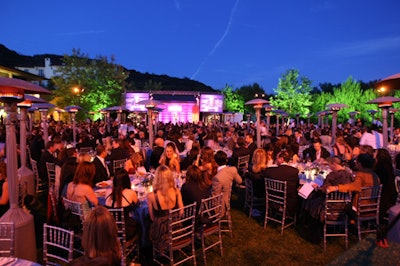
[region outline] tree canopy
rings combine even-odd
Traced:
[[[278,86],[275,90],[276,95],[270,98],[271,105],[283,110],[292,115],[295,114],[300,114],[300,116],[305,117],[309,113],[311,104],[312,104],[311,99],[312,99],[311,94],[311,82],[308,78],[304,76],[300,76],[299,71],[294,69],[288,69],[279,80]]]
[[[98,111],[101,109],[121,104],[122,100],[121,98],[125,89],[125,80],[128,75],[124,69],[114,63],[114,57],[108,58],[104,56],[97,56],[96,59],[89,59],[88,55],[81,53],[79,49],[73,49],[71,56],[65,55],[63,59],[63,65],[57,69],[57,74],[52,80],[56,88],[54,92],[55,97],[53,101],[57,106],[62,107],[70,105],[80,105],[86,112],[93,111]]]

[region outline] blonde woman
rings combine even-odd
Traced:
[[[252,166],[250,169],[250,171],[246,172],[245,177],[252,181],[253,183],[254,196],[260,198],[264,198],[265,196],[265,187],[263,170],[267,168],[267,157],[268,157],[267,153],[264,149],[260,148],[258,148],[254,151],[252,159]]]
[[[173,171],[177,173],[180,173],[180,158],[175,145],[173,142],[168,142],[165,147],[164,152],[161,157],[159,162],[161,165],[165,165],[167,166]]]
[[[150,238],[152,241],[154,246],[162,250],[168,248],[168,216],[169,210],[183,207],[182,197],[180,191],[176,188],[173,174],[170,168],[165,165],[161,165],[156,169],[153,184],[153,191],[147,195],[149,213],[152,223],[150,229]]]

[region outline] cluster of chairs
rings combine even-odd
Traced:
[[[290,226],[296,225],[296,216],[292,217],[286,214],[287,194],[287,185],[285,181],[281,181],[265,178],[266,199],[262,199],[254,196],[252,182],[249,180],[245,180],[246,184],[245,202],[244,207],[249,209],[249,218],[251,214],[254,207],[265,207],[264,229],[269,220],[280,224],[281,235],[283,235],[285,229]],[[352,207],[352,193],[333,192],[326,195],[325,204],[323,234],[324,249],[326,251],[327,237],[336,237],[341,236],[345,238],[346,250],[348,247],[348,230],[349,220],[348,215],[349,211]],[[361,240],[363,234],[372,233],[376,233],[379,225],[379,208],[382,188],[382,184],[381,186],[363,187],[360,192],[354,195],[356,204],[356,224],[359,240]]]
[[[159,264],[164,264],[166,259],[170,265],[176,265],[191,261],[193,265],[197,265],[195,246],[195,235],[197,235],[201,241],[203,260],[203,265],[207,264],[206,252],[219,245],[221,257],[223,254],[221,221],[222,207],[222,193],[202,200],[198,215],[196,212],[196,203],[191,204],[179,209],[170,210],[168,218],[168,247],[167,251],[161,250],[153,245],[153,260]]]

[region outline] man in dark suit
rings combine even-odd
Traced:
[[[217,173],[212,179],[212,186],[211,191],[213,196],[217,195],[221,193],[223,194],[222,218],[223,216],[224,218],[226,210],[230,205],[230,196],[233,180],[237,184],[242,184],[242,179],[239,174],[236,167],[232,166],[227,166],[228,161],[227,154],[223,151],[218,151],[214,156],[215,161],[218,165]]]
[[[299,179],[298,175],[299,171],[298,169],[287,164],[291,159],[288,151],[280,151],[277,156],[276,162],[278,166],[276,167],[269,167],[264,170],[265,177],[281,181],[287,181],[287,214],[293,217],[296,214],[298,206],[298,192],[297,190],[299,186]]]
[[[295,142],[299,144],[299,146],[304,146],[308,144],[308,142],[304,136],[303,135],[301,130],[300,129],[296,129],[294,132],[294,138]]]
[[[41,154],[38,164],[37,163],[39,177],[43,183],[48,184],[48,178],[46,162],[52,163],[56,163],[54,164],[61,166],[60,162],[54,155],[57,149],[57,147],[54,141],[49,141],[47,142],[45,151]]]
[[[254,137],[253,135],[248,133],[245,138],[245,141],[247,145],[247,148],[249,152],[250,156],[250,161],[249,159],[250,163],[252,161],[252,157],[254,152],[257,148],[257,144],[254,141]]]
[[[107,151],[103,145],[99,144],[96,148],[96,156],[93,161],[93,163],[95,166],[95,175],[93,181],[93,185],[94,185],[99,182],[109,180],[110,178],[110,172],[106,162],[105,159],[107,155]]]
[[[329,156],[330,158],[330,153],[327,149],[322,146],[322,142],[321,139],[317,138],[313,140],[312,146],[311,146],[303,151],[303,158],[308,161],[308,157],[311,162],[317,161],[318,162],[326,160]]]
[[[150,166],[151,166],[155,169],[160,165],[159,161],[164,151],[164,139],[160,137],[156,137],[154,141],[154,145],[152,150],[151,157],[150,162],[151,160]]]
[[[109,168],[110,172],[110,175],[113,176],[113,164],[114,160],[128,159],[130,156],[128,150],[124,149],[121,147],[122,141],[121,139],[116,139],[114,138],[112,142],[112,146],[111,153],[106,157],[106,161],[108,161],[110,166]]]
[[[250,155],[249,149],[246,146],[245,138],[244,137],[240,137],[237,139],[237,143],[238,147],[233,150],[231,159],[230,164],[232,166],[237,166],[238,162],[238,158],[246,155]]]

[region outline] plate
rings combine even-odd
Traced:
[[[112,182],[113,181],[109,180],[107,181],[103,181],[96,183],[96,186],[102,188],[103,188],[111,186]]]
[[[107,189],[98,189],[94,191],[96,192],[95,193],[97,197],[104,197],[106,193]]]

